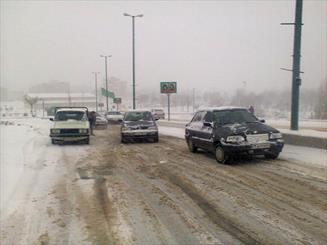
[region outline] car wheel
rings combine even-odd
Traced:
[[[195,147],[193,142],[190,136],[187,141],[187,144],[190,151],[194,153],[197,151],[197,147]]]
[[[279,153],[275,153],[273,154],[266,154],[264,155],[266,159],[277,159],[279,155]]]
[[[226,164],[228,160],[228,156],[225,152],[223,148],[221,146],[217,146],[215,152],[215,157],[217,161],[218,162],[224,164]]]
[[[56,141],[53,139],[51,139],[51,143],[54,144],[56,144]]]
[[[84,143],[87,144],[89,144],[89,137],[86,139],[85,139]]]
[[[159,137],[158,136],[154,138],[153,141],[155,143],[157,143],[159,141]]]
[[[126,140],[122,135],[121,138],[121,143],[127,143]]]

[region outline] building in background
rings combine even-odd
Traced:
[[[54,107],[65,106],[83,106],[88,107],[88,108],[93,110],[95,107],[95,103],[96,99],[94,94],[88,93],[28,93],[25,95],[34,98],[38,98],[38,100],[34,107],[35,110],[43,110],[43,108],[47,111],[51,111]],[[30,105],[26,104],[26,108]]]

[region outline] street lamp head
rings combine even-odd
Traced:
[[[123,13],[124,16],[132,16],[126,13]]]
[[[108,57],[108,58],[113,56],[111,55],[100,55],[100,57]]]
[[[138,14],[140,15],[136,15],[135,17],[143,17],[143,14]]]

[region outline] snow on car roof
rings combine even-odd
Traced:
[[[142,109],[133,109],[135,110],[130,110],[126,111],[127,113],[130,112],[150,112],[150,110]]]
[[[237,106],[223,106],[219,107],[212,107],[202,108],[197,111],[202,111],[204,110],[209,111],[213,111],[228,110],[239,109],[243,109],[247,110],[249,108]]]
[[[59,111],[80,111],[84,112],[88,109],[84,108],[61,108],[57,109],[57,113]]]

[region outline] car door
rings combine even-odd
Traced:
[[[192,129],[192,140],[195,145],[199,147],[202,147],[202,142],[200,137],[202,128],[202,123],[204,115],[205,115],[205,111],[198,111],[193,120],[191,125]]]
[[[200,128],[198,132],[198,139],[202,148],[209,150],[213,147],[213,123],[213,116],[211,111],[206,111],[208,112],[205,112],[200,122]]]
[[[197,124],[201,117],[201,112],[196,112],[192,119],[186,126],[186,137],[189,137],[193,142],[195,145],[197,142],[196,133],[198,126]]]

